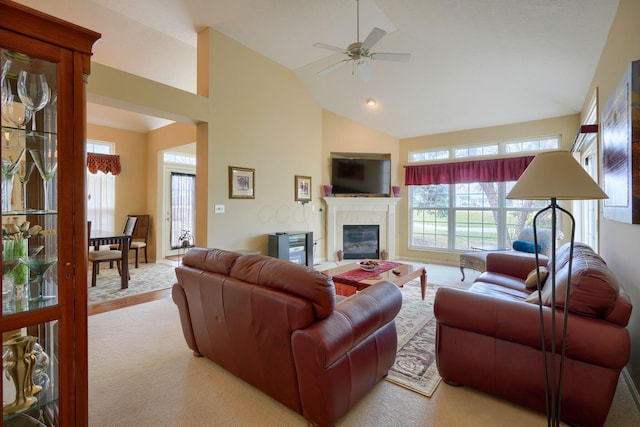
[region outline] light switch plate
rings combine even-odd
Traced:
[[[225,205],[214,205],[214,211],[216,214],[220,214],[225,212]]]

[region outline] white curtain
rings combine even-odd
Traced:
[[[115,214],[114,210],[115,192],[115,176],[101,172],[94,174],[87,172],[87,219],[92,222],[92,230],[99,230],[117,231],[114,221]]]
[[[195,174],[171,172],[171,227],[170,234],[171,238],[170,243],[172,249],[177,249],[182,247],[182,240],[189,240],[189,246],[194,244],[193,237],[195,234]]]

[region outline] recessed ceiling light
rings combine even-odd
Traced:
[[[370,107],[375,107],[377,104],[376,100],[372,98],[370,98],[366,100],[366,105]]]

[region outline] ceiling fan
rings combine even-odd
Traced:
[[[379,40],[387,34],[385,30],[375,27],[362,43],[360,39],[359,6],[360,0],[356,0],[357,6],[357,37],[356,42],[352,43],[345,49],[323,43],[315,43],[313,46],[344,54],[348,57],[319,71],[317,75],[323,75],[338,68],[343,65],[350,62],[352,63],[352,74],[355,74],[356,67],[360,75],[364,82],[372,80],[372,74],[366,60],[381,60],[401,62],[407,62],[411,59],[411,54],[405,53],[376,53],[369,51]]]

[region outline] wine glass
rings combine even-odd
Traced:
[[[14,95],[9,92],[1,107],[1,115],[4,120],[18,128],[20,128],[26,124],[32,117],[32,113],[23,103],[14,101]],[[2,93],[5,93],[4,89]]]
[[[43,181],[44,195],[44,209],[45,211],[53,209],[53,192],[52,179],[57,169],[57,150],[55,142],[51,141],[52,135],[45,135],[44,138],[43,149],[28,149],[34,162]]]
[[[0,79],[0,86],[1,96],[0,100],[1,100],[0,106],[4,106],[7,101],[8,97],[10,93],[10,87],[7,80],[5,84],[5,78],[8,71],[11,66],[12,62],[9,58],[3,58],[3,62],[1,70]]]
[[[44,295],[44,275],[48,269],[54,265],[57,261],[57,257],[43,255],[45,256],[26,257],[20,258],[19,262],[25,265],[36,274],[36,278],[34,281],[37,287],[37,295],[29,298],[30,301],[40,301],[55,298],[55,296],[48,296]]]
[[[31,112],[32,118],[32,133],[36,131],[35,117],[37,112],[44,108],[49,101],[51,92],[45,75],[41,73],[35,73],[24,70],[21,70],[19,74],[17,87],[18,89],[18,96],[26,108]]]
[[[17,170],[16,175],[20,183],[21,183],[23,208],[26,212],[27,206],[27,200],[26,196],[27,194],[27,190],[26,186],[29,181],[35,166],[33,162],[26,162],[20,162]]]
[[[1,177],[2,175],[2,212],[5,213],[11,211],[11,202],[13,190],[13,176],[18,172],[19,165],[26,150],[24,147],[19,149],[15,160],[10,156],[7,158],[2,158]]]

